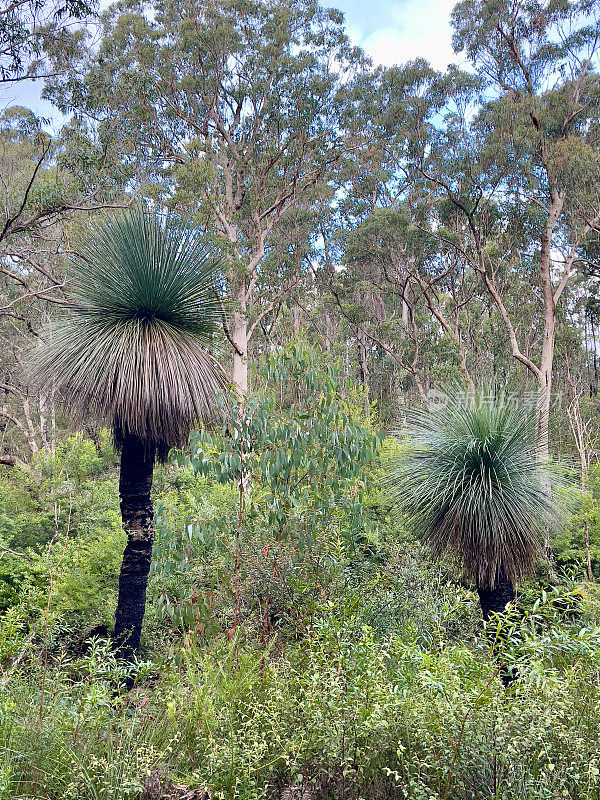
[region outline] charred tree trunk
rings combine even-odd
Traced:
[[[486,586],[478,586],[477,589],[483,617],[486,622],[489,621],[491,614],[503,614],[507,605],[515,600],[515,593],[514,586],[502,569],[499,573],[493,588]],[[502,660],[501,653],[495,653],[499,660],[500,664],[500,676],[504,685],[507,686],[513,681],[517,679],[518,675],[515,668],[509,668],[502,664]]]
[[[505,574],[503,570],[501,570],[493,588],[478,586],[478,594],[484,620],[488,621],[492,613],[501,614],[505,609],[507,605],[515,599],[515,594],[514,587],[512,583]]]
[[[148,449],[138,437],[129,436],[123,441],[119,489],[120,493],[122,522],[128,538],[123,558],[119,580],[119,593],[113,638],[115,653],[125,661],[132,661],[138,651],[145,608],[146,591],[151,559],[153,540],[153,509],[150,497],[155,455],[154,450]]]

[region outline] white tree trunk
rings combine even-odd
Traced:
[[[293,335],[295,339],[298,339],[300,334],[300,310],[299,306],[297,302],[293,301],[291,310],[292,316],[292,323]]]
[[[564,195],[554,189],[551,193],[551,204],[545,228],[541,238],[540,247],[540,281],[542,289],[544,312],[544,316],[542,350],[538,377],[537,418],[538,454],[541,461],[547,461],[549,457],[549,420],[551,397],[553,361],[555,345],[556,319],[556,301],[551,272],[551,256],[552,238],[564,201]],[[565,268],[567,278],[569,270]]]
[[[552,358],[550,358],[545,368],[542,368],[538,382],[536,412],[537,440],[538,457],[541,462],[546,462],[549,458],[549,422],[551,399],[552,373]]]

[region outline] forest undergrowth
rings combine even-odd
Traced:
[[[119,523],[114,456],[109,436],[67,438],[52,455],[40,456],[30,473],[10,471],[2,480],[2,603],[0,723],[0,798],[146,798],[407,798],[418,800],[600,798],[600,635],[597,628],[598,594],[594,584],[583,580],[575,511],[559,540],[554,575],[542,572],[521,587],[515,609],[483,625],[474,591],[451,562],[432,562],[385,489],[386,461],[404,445],[396,439],[379,439],[360,418],[361,397],[342,392],[296,354],[267,363],[290,388],[303,382],[302,400],[292,407],[280,393],[268,394],[247,413],[243,439],[255,443],[238,462],[233,456],[238,436],[198,435],[189,452],[159,469],[155,482],[156,535],[141,658],[133,667],[124,667],[113,655],[109,639],[124,534]],[[251,464],[253,477],[241,514],[235,472]],[[291,475],[275,474],[271,466],[284,446]],[[518,680],[503,687],[500,662],[518,671]],[[314,403],[327,406],[329,418],[322,426],[312,412]],[[330,440],[344,430],[347,436],[336,454]],[[307,463],[323,474],[301,482]],[[133,673],[135,688],[125,689]]]

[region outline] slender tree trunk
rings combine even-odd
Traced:
[[[233,341],[236,348],[233,355],[233,378],[235,385],[242,396],[246,394],[248,389],[248,351],[247,320],[244,312],[235,311],[233,314],[231,332]]]
[[[51,452],[51,449],[48,437],[48,420],[47,416],[48,402],[48,397],[45,392],[41,391],[39,397],[39,423],[40,435],[43,449],[47,452]]]
[[[139,648],[142,625],[145,609],[146,590],[150,566],[153,540],[153,509],[150,497],[155,453],[147,448],[139,438],[130,435],[123,443],[119,486],[123,526],[128,538],[123,558],[119,580],[119,594],[113,638],[116,654],[126,661],[132,661]]]
[[[552,383],[553,364],[556,330],[556,307],[551,276],[551,251],[552,233],[562,206],[561,194],[553,194],[553,201],[545,231],[541,239],[540,272],[544,306],[544,319],[541,358],[538,379],[536,410],[537,442],[538,447],[537,456],[540,462],[545,464],[549,459],[549,429]],[[544,537],[544,548],[551,571],[553,571],[553,557],[551,547],[549,527],[546,523]],[[551,486],[546,482],[545,488],[547,495],[551,493]]]
[[[296,301],[292,301],[291,316],[292,314],[292,325],[293,335],[295,339],[298,339],[300,334],[300,307]]]
[[[410,319],[409,312],[409,307],[407,302],[402,298],[401,305],[401,321],[402,327],[406,330],[408,327]]]
[[[366,335],[363,326],[358,326],[357,331],[357,351],[360,373],[361,382],[363,389],[363,408],[366,420],[368,421],[370,417],[370,373],[367,356]]]
[[[346,339],[346,343],[344,359],[344,380],[348,380],[350,373],[350,362],[349,343]]]
[[[589,456],[586,448],[584,423],[583,422],[578,404],[576,407],[576,412],[579,418],[579,426],[580,433],[578,437],[578,444],[580,451],[580,484],[582,493],[587,492],[587,471],[589,467]],[[590,545],[589,528],[589,523],[587,517],[584,521],[584,542],[586,557],[586,572],[588,581],[592,582],[593,576]]]
[[[593,352],[594,378],[592,396],[597,396],[598,390],[598,371],[597,358],[596,335],[596,330],[593,321],[591,323],[592,334]]]
[[[25,421],[25,426],[23,430],[26,436],[31,453],[35,454],[39,452],[36,436],[36,430],[31,415],[29,398],[24,394],[21,395],[22,401],[23,414]]]
[[[550,427],[549,429],[551,401],[553,363],[555,340],[556,317],[554,311],[550,316],[546,317],[544,327],[544,336],[538,381],[536,409],[537,447],[537,458],[543,464],[548,462],[550,457],[549,447]],[[546,522],[544,530],[544,549],[551,575],[555,575],[554,556],[552,549],[550,525]],[[541,480],[545,491],[548,496],[553,492],[547,476]]]
[[[540,281],[542,293],[544,316],[542,347],[538,383],[537,417],[539,457],[541,461],[547,461],[549,457],[549,418],[552,382],[553,359],[555,346],[556,322],[556,299],[552,279],[552,262],[551,258],[553,234],[564,203],[564,194],[554,189],[551,192],[551,203],[546,224],[540,240]]]
[[[326,352],[330,352],[332,348],[331,335],[331,320],[330,315],[328,310],[326,309],[324,313],[325,335],[324,348]]]
[[[51,421],[50,425],[51,433],[51,450],[53,454],[55,452],[56,440],[56,408],[54,396],[54,392],[52,396],[51,411]]]
[[[233,355],[233,381],[239,393],[242,397],[246,395],[248,390],[248,344],[249,340],[247,312],[247,286],[244,278],[239,278],[235,289],[234,298],[235,304],[232,316],[231,335],[235,347]]]
[[[592,384],[591,371],[589,347],[588,320],[587,316],[584,310],[582,317],[583,317],[583,343],[585,355],[585,365],[587,376],[587,385],[590,397],[592,396]]]
[[[551,401],[552,373],[553,352],[546,353],[546,359],[542,358],[541,374],[538,380],[538,384],[536,410],[537,428],[538,456],[540,462],[544,463],[549,460],[549,422]],[[554,332],[552,332],[552,349],[554,346]]]

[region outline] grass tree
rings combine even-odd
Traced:
[[[484,620],[492,613],[501,613],[514,598],[516,581],[531,570],[543,552],[541,537],[557,511],[548,488],[548,473],[536,456],[536,418],[514,397],[467,396],[456,392],[447,394],[447,402],[430,409],[423,408],[414,412],[407,427],[407,449],[390,471],[390,483],[401,506],[410,516],[423,539],[437,557],[449,552],[457,557],[465,573],[475,580]]]
[[[184,444],[192,427],[209,421],[215,416],[218,396],[227,384],[223,370],[207,348],[219,326],[221,311],[217,287],[218,264],[211,252],[206,250],[200,235],[174,216],[163,218],[137,211],[122,214],[92,230],[75,260],[70,313],[53,328],[51,337],[33,356],[33,373],[42,384],[54,384],[66,404],[110,426],[121,457],[119,487],[123,525],[127,538],[120,575],[114,634],[115,647],[120,656],[130,661],[139,649],[153,539],[153,511],[151,492],[154,463],[165,460],[170,449]]]

